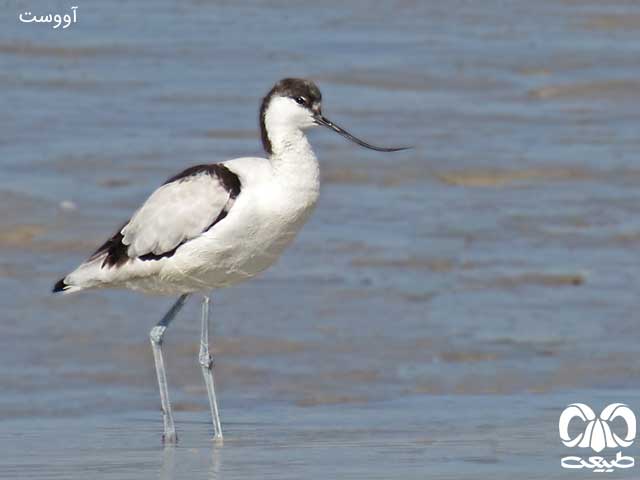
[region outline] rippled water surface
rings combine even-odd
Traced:
[[[566,478],[558,459],[569,453],[557,436],[557,417],[569,402],[589,403],[598,411],[609,402],[626,402],[640,414],[638,327],[640,222],[639,107],[640,4],[632,1],[332,1],[320,2],[78,1],[78,22],[64,31],[17,21],[18,12],[66,13],[71,3],[36,1],[0,1],[0,303],[0,478],[253,478]],[[165,349],[181,444],[163,450],[157,390],[147,333],[173,300],[118,292],[94,292],[57,299],[48,294],[52,284],[102,242],[164,178],[190,165],[260,153],[256,114],[260,98],[278,78],[296,75],[314,78],[323,90],[325,115],[373,143],[415,146],[407,153],[388,155],[362,150],[325,130],[310,134],[323,168],[323,192],[315,215],[278,265],[250,283],[214,293],[215,347],[225,444],[212,445],[205,393],[196,361],[199,321],[194,298],[167,334]],[[632,470],[614,474],[618,479],[638,474]]]

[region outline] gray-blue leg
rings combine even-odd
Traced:
[[[165,367],[162,352],[162,346],[164,334],[168,326],[183,306],[189,294],[185,294],[179,297],[179,298],[165,315],[150,332],[150,337],[154,358],[160,393],[164,428],[163,440],[168,443],[177,443],[177,438],[171,405],[169,399]]]
[[[214,430],[214,438],[220,440],[223,438],[216,396],[213,369],[214,362],[209,350],[209,297],[205,295],[202,302],[202,319],[201,336],[199,356],[199,362],[201,366],[209,400]]]

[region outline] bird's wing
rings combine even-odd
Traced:
[[[172,255],[179,246],[208,230],[227,215],[240,191],[241,186],[238,176],[222,164],[211,164],[192,167],[171,178],[151,195],[142,206],[118,232],[95,252],[92,259],[107,253],[102,264],[110,266],[123,264],[130,259],[139,258],[143,260],[150,260]]]

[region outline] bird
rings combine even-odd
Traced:
[[[52,291],[58,294],[69,294],[92,289],[127,289],[155,295],[178,295],[178,299],[149,333],[160,394],[164,442],[174,443],[178,440],[168,389],[162,348],[165,331],[191,295],[202,295],[202,304],[199,361],[207,390],[215,439],[223,439],[215,388],[212,355],[209,348],[210,292],[250,279],[274,264],[310,216],[318,200],[320,187],[320,171],[318,162],[305,133],[312,127],[323,126],[363,147],[382,152],[402,151],[408,147],[378,147],[361,140],[325,117],[322,112],[322,94],[313,80],[301,78],[284,78],[276,83],[264,97],[259,110],[259,123],[262,145],[268,158],[242,157],[216,163],[193,166],[171,177],[152,193],[135,213],[85,261],[55,284]]]

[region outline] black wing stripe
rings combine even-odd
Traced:
[[[164,184],[183,181],[193,176],[204,173],[219,179],[224,189],[228,191],[230,195],[230,198],[234,199],[239,195],[241,188],[239,177],[225,166],[221,164],[204,164],[191,167],[168,179]]]
[[[110,238],[103,244],[90,256],[89,260],[92,260],[100,256],[106,252],[106,255],[102,264],[101,267],[106,267],[119,266],[127,262],[129,258],[127,255],[127,246],[122,242],[123,238],[121,231],[128,222],[125,222],[111,238]]]
[[[241,188],[241,183],[239,177],[225,166],[221,164],[212,164],[210,165],[199,165],[191,167],[168,179],[164,185],[174,182],[179,182],[200,174],[207,174],[215,177],[219,179],[222,186],[229,194],[230,199],[233,200],[240,194]],[[107,252],[101,267],[117,267],[127,263],[131,258],[127,254],[128,246],[123,243],[122,229],[130,222],[125,222],[112,237],[103,244],[91,255],[90,260],[97,258]],[[139,259],[145,261],[156,260],[173,256],[178,248],[190,240],[185,240],[171,250],[160,254],[149,253],[138,257]],[[231,206],[227,204],[217,217],[203,232],[207,231],[226,217]]]

